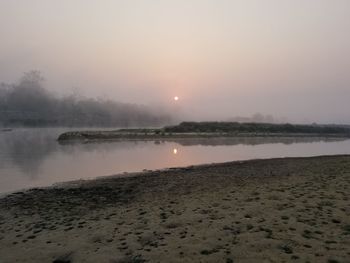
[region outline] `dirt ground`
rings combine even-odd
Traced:
[[[350,262],[350,156],[323,156],[325,157],[271,159],[196,166],[135,174],[128,177],[114,176],[96,180],[73,182],[54,187],[30,190],[9,195],[0,199],[0,262],[148,262],[334,262]]]

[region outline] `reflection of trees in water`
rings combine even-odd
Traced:
[[[7,167],[10,165],[20,169],[23,174],[34,179],[40,172],[40,166],[55,153],[69,155],[78,154],[86,152],[90,152],[107,153],[117,149],[128,149],[136,147],[145,147],[150,144],[143,142],[131,141],[111,142],[108,144],[70,144],[64,147],[58,143],[56,139],[62,131],[61,129],[47,129],[16,129],[11,132],[0,132],[0,169]]]
[[[336,138],[314,137],[239,137],[231,138],[233,137],[227,138],[199,138],[167,139],[166,142],[174,142],[179,144],[183,146],[194,146],[198,145],[209,146],[222,146],[226,145],[230,146],[239,145],[251,145],[274,144],[278,143],[288,145],[298,143],[307,143],[324,142],[328,142],[343,141],[347,139],[343,138]]]
[[[0,134],[0,147],[2,152],[0,160],[0,167],[8,166],[8,162],[10,162],[21,170],[25,174],[33,178],[38,174],[41,165],[47,157],[57,150],[57,142],[52,138],[52,134],[48,131],[44,132],[41,130],[35,129],[33,130],[17,130],[4,134],[5,133]]]
[[[146,142],[151,142],[156,145],[159,145],[171,142],[172,143],[177,143],[183,146],[195,146],[199,145],[206,146],[222,146],[229,145],[227,146],[242,145],[249,145],[276,144],[278,143],[288,145],[298,143],[332,142],[348,140],[348,138],[314,137],[254,137],[250,137],[222,137],[214,138],[216,137],[204,138],[174,138],[154,139],[144,140],[146,139],[134,140],[122,140],[88,141],[84,142],[80,141],[60,141],[59,143],[66,146],[79,145],[83,145],[87,149],[91,148],[94,149],[100,145],[110,145],[114,150],[116,146],[117,147],[129,147],[133,145],[142,145],[147,146]]]
[[[135,147],[140,148],[148,147],[149,146],[151,142],[143,140],[139,141],[133,140],[112,140],[114,141],[94,142],[89,142],[85,143],[81,142],[58,142],[60,146],[60,150],[65,153],[86,152],[94,152],[96,151],[100,153],[114,151],[117,149],[120,150],[126,149],[124,150],[135,148]]]

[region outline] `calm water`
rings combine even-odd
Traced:
[[[267,139],[251,138],[207,140],[203,139],[170,141],[121,141],[105,143],[71,144],[60,145],[56,140],[59,134],[67,129],[16,129],[10,132],[0,132],[0,192],[4,193],[29,187],[46,186],[56,183],[70,180],[91,178],[125,172],[134,172],[146,169],[157,169],[197,164],[261,158],[303,156],[338,154],[350,154],[350,140],[333,140],[282,138]]]

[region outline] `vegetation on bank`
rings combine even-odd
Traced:
[[[183,122],[175,126],[169,126],[159,129],[123,129],[111,131],[87,131],[67,132],[60,135],[58,140],[62,141],[69,140],[101,140],[124,139],[175,138],[195,138],[226,137],[251,136],[288,136],[292,137],[303,136],[319,136],[346,137],[350,137],[350,126],[324,125],[303,125],[281,124],[249,123],[223,122]]]
[[[256,123],[224,122],[183,122],[178,125],[165,127],[163,130],[166,132],[179,133],[187,133],[191,132],[204,133],[268,133],[302,133],[307,134],[311,133],[320,134],[350,134],[350,126],[332,125],[319,125],[315,124],[311,125],[285,124]]]

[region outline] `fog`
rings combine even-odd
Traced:
[[[277,122],[310,123],[350,123],[349,107],[350,89],[350,2],[346,0],[202,0],[150,0],[146,1],[128,0],[55,1],[35,0],[30,1],[2,0],[0,4],[0,82],[16,84],[26,71],[39,70],[45,78],[45,88],[49,93],[62,98],[72,95],[100,100],[110,100],[120,103],[143,105],[167,114],[168,112],[182,120],[247,120],[255,118]],[[178,95],[178,102],[172,99]]]
[[[33,71],[26,73],[16,84],[2,84],[0,88],[0,126],[6,126],[10,127],[17,126],[28,126],[35,127],[50,126],[89,127],[93,126],[108,127],[156,127],[171,123],[174,121],[170,114],[161,109],[157,109],[141,105],[121,103],[112,100],[87,98],[74,95],[59,97],[48,91],[43,84],[43,78],[39,71]]]

